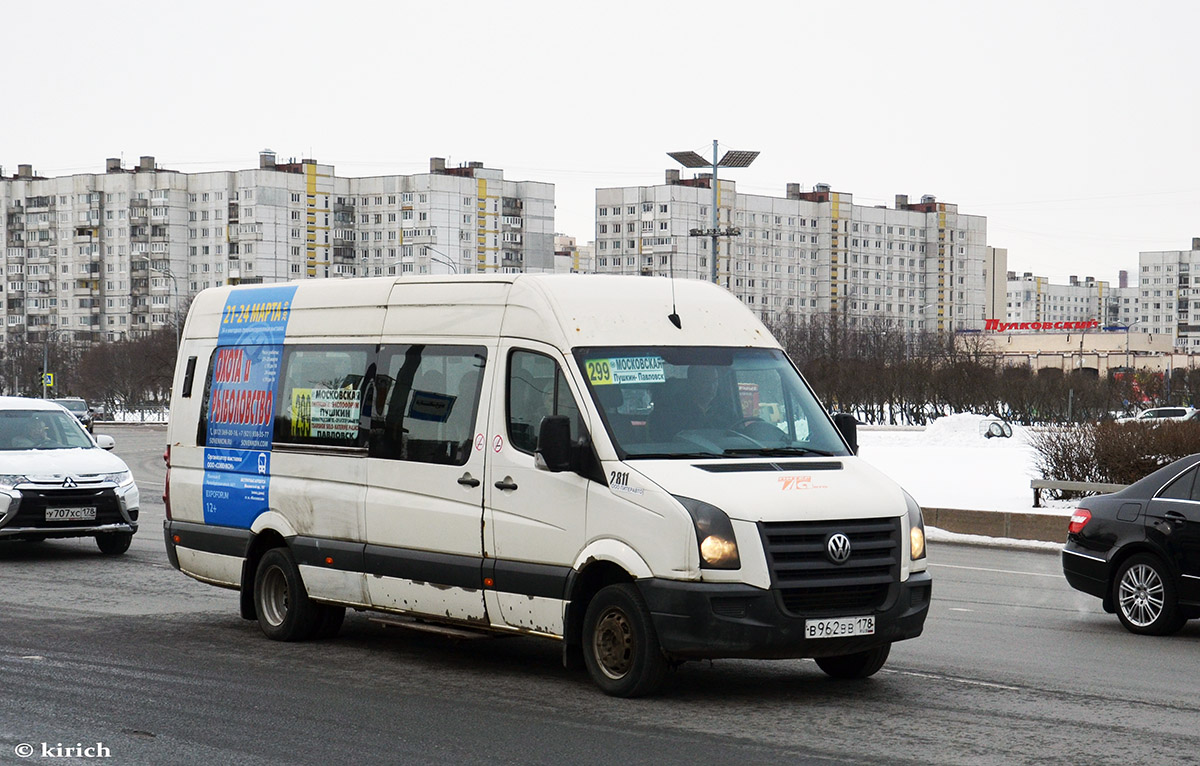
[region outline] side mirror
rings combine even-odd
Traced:
[[[833,416],[833,420],[836,427],[850,447],[853,454],[858,455],[859,447],[857,440],[857,421],[853,415],[846,413],[838,413]]]
[[[115,448],[115,440],[110,435],[97,435],[95,438],[97,446],[105,450],[111,450]]]
[[[570,435],[570,417],[563,415],[545,416],[540,423],[535,463],[539,469],[555,472],[571,470],[572,445]]]

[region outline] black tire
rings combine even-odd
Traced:
[[[878,672],[884,665],[890,653],[890,643],[885,645],[861,652],[846,655],[815,658],[817,665],[828,675],[833,678],[850,680],[867,678]]]
[[[1118,569],[1113,582],[1112,598],[1118,618],[1126,629],[1136,634],[1153,635],[1168,635],[1179,631],[1186,621],[1178,607],[1176,586],[1173,575],[1158,557],[1143,553],[1129,557]]]
[[[272,640],[287,641],[301,641],[311,638],[320,626],[320,611],[317,604],[310,600],[290,553],[285,547],[269,549],[263,556],[258,565],[254,582],[254,601],[258,622],[264,634]]]
[[[118,555],[123,554],[129,549],[133,537],[133,533],[127,532],[112,532],[108,533],[97,534],[95,538],[97,546],[101,553],[107,555]]]
[[[601,589],[588,605],[583,626],[583,659],[591,678],[607,695],[630,698],[654,694],[661,686],[668,670],[668,663],[660,648],[648,608],[635,586],[631,584],[615,584]]]
[[[347,609],[343,607],[322,604],[317,606],[319,614],[318,625],[313,635],[314,639],[330,639],[336,637],[342,627]]]

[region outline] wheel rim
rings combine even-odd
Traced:
[[[627,675],[632,666],[636,644],[631,623],[624,612],[612,607],[601,615],[593,635],[594,654],[600,671],[610,679],[618,680]]]
[[[286,618],[288,609],[288,589],[285,575],[279,567],[270,567],[263,576],[260,588],[261,600],[260,606],[262,614],[266,621],[273,626],[280,626]]]
[[[1137,564],[1127,570],[1120,581],[1118,597],[1122,613],[1130,623],[1138,627],[1146,627],[1154,623],[1162,615],[1164,604],[1164,583],[1155,568],[1146,564]]]

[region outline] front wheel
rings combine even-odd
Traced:
[[[1118,617],[1125,628],[1134,633],[1150,635],[1167,635],[1177,632],[1187,620],[1179,614],[1175,584],[1169,571],[1157,556],[1146,554],[1137,554],[1125,561],[1118,570],[1113,587],[1113,599]]]
[[[649,611],[636,587],[631,584],[617,584],[608,586],[599,591],[588,606],[583,627],[583,659],[593,681],[608,695],[620,697],[637,697],[652,694],[660,688],[669,667],[657,640]]]
[[[322,625],[322,616],[317,604],[311,601],[289,551],[285,548],[272,548],[265,553],[259,563],[254,582],[254,601],[259,624],[264,634],[270,639],[283,641],[300,641],[310,638]]]
[[[108,555],[119,555],[124,553],[129,549],[132,540],[133,534],[128,532],[112,532],[97,534],[95,538],[97,546],[101,553]]]
[[[882,668],[890,654],[890,643],[885,645],[861,652],[846,655],[815,658],[817,665],[829,676],[839,679],[862,679],[872,676]]]

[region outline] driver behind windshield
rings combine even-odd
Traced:
[[[728,428],[731,424],[728,410],[718,399],[718,373],[715,367],[691,365],[684,378],[670,379],[655,391],[653,430],[659,438],[671,438],[683,431]]]
[[[33,416],[24,419],[21,430],[10,440],[13,449],[36,449],[50,446],[52,442],[49,432],[49,426],[39,417]]]
[[[701,347],[599,347],[577,350],[580,367],[621,458],[653,457],[658,458],[759,454],[779,456],[844,454],[847,448],[821,406],[780,349]]]

